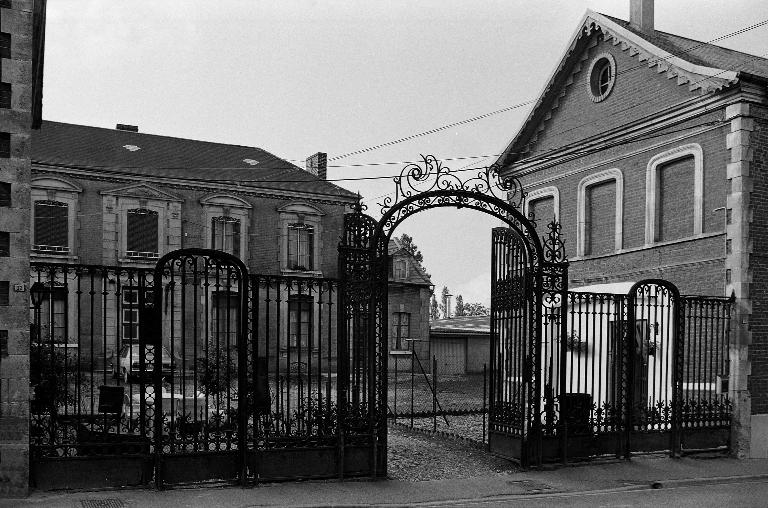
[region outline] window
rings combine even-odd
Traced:
[[[404,342],[410,339],[410,313],[402,312],[393,312],[392,331],[392,335],[394,347],[395,350],[403,350],[407,349]]]
[[[394,279],[398,280],[407,279],[407,265],[405,260],[400,259],[394,261]]]
[[[49,287],[40,305],[38,319],[38,328],[40,335],[40,340],[47,343],[55,342],[58,343],[67,343],[66,319],[67,309],[67,294],[65,289],[61,287],[55,287],[52,292]]]
[[[289,297],[289,318],[288,343],[289,347],[306,349],[315,347],[312,338],[312,298],[308,296],[294,296]]]
[[[136,342],[140,339],[141,326],[147,319],[146,312],[151,311],[154,294],[153,293],[153,288],[143,288],[128,286],[122,288],[121,301],[121,314],[122,338],[123,342]]]
[[[9,109],[11,106],[12,91],[10,83],[0,82],[0,108]]]
[[[200,200],[203,210],[203,220],[207,226],[204,232],[207,247],[229,253],[247,262],[248,258],[248,245],[251,204],[238,196],[226,194],[213,194],[205,197]]]
[[[8,306],[10,298],[10,286],[9,281],[0,281],[0,306]]]
[[[658,242],[690,237],[702,234],[703,226],[704,177],[703,152],[700,145],[694,143],[681,146],[654,156],[648,163],[646,171],[646,197],[645,242],[647,246]]]
[[[240,220],[226,216],[212,218],[211,223],[212,238],[211,245],[213,249],[223,251],[236,256],[240,256]]]
[[[10,207],[12,202],[11,199],[11,194],[12,192],[10,183],[2,182],[4,183],[0,183],[0,207]]]
[[[154,258],[158,257],[158,212],[148,209],[141,208],[128,210],[127,215],[127,257],[133,257]]]
[[[69,252],[69,212],[67,203],[56,201],[43,200],[45,201],[35,201],[33,213],[34,215],[34,240],[33,249],[40,252],[61,253],[65,253]]]
[[[314,227],[304,224],[290,224],[288,227],[288,265],[289,269],[294,270],[309,271],[314,269]]]
[[[0,257],[6,257],[10,256],[10,232],[0,232]]]
[[[593,255],[622,250],[623,243],[623,174],[619,169],[613,168],[592,174],[582,179],[579,183],[577,193],[577,256]],[[613,227],[600,228],[602,224],[609,224],[613,221]],[[608,202],[613,195],[613,203]],[[601,185],[610,182],[610,185]]]
[[[10,133],[4,132],[0,132],[0,158],[10,158],[10,142],[11,138]]]
[[[0,58],[11,58],[11,34],[4,32],[0,32]]]
[[[212,293],[212,313],[210,322],[211,332],[211,336],[219,347],[232,347],[237,345],[240,322],[240,302],[239,293],[228,291],[221,291]]]
[[[598,255],[612,253],[615,249],[615,204],[616,184],[615,180],[608,180],[590,186],[586,189],[585,202],[585,224],[584,255]]]
[[[551,221],[553,216],[556,221],[560,220],[559,215],[560,201],[558,188],[553,186],[534,189],[528,193],[523,210],[528,217],[532,212],[535,219],[545,226]]]
[[[601,53],[594,58],[590,67],[588,74],[588,89],[590,97],[593,102],[599,102],[607,98],[614,86],[616,75],[616,65],[614,57],[609,53]]]
[[[326,214],[320,209],[306,203],[294,202],[278,208],[280,236],[279,240],[280,270],[286,272],[312,272],[312,275],[320,276],[322,267],[321,256],[323,245],[322,216]]]

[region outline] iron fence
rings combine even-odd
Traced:
[[[456,369],[452,365],[441,364],[433,357],[430,365],[424,366],[415,354],[396,359],[390,367],[388,379],[388,419],[392,423],[429,432],[438,432],[445,435],[487,444],[488,390],[488,378],[487,365],[483,366],[482,372],[467,374],[456,373]]]

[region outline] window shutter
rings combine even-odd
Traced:
[[[135,210],[129,210],[127,216],[127,250],[139,253],[158,253],[158,213],[152,210],[140,209]]]
[[[0,257],[6,257],[10,255],[10,232],[0,232]]]
[[[233,241],[232,254],[237,257],[240,257],[240,222],[241,221],[237,220],[232,223],[232,234],[233,236],[232,243]]]
[[[11,207],[11,198],[12,188],[10,183],[0,183],[0,207]]]
[[[0,158],[10,158],[10,139],[11,141],[10,133],[4,132],[0,132]]]
[[[34,213],[35,237],[34,242],[36,246],[49,247],[68,247],[68,206],[64,203],[53,201],[36,201],[34,208]]]
[[[211,219],[211,248],[214,249],[219,249],[216,238],[217,230],[216,226],[218,221],[215,217]]]
[[[11,103],[12,93],[11,84],[2,82],[0,85],[0,108],[7,109],[11,107]]]
[[[4,32],[0,32],[0,58],[4,58],[11,59],[11,34]]]

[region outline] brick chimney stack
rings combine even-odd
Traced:
[[[629,19],[630,23],[633,27],[642,31],[650,33],[654,31],[654,0],[630,0],[630,15]]]
[[[323,180],[327,180],[327,154],[322,152],[318,152],[306,159],[306,171],[314,175],[318,176],[319,179]]]

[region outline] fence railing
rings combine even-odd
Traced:
[[[391,423],[423,431],[440,433],[481,443],[487,443],[488,391],[487,368],[484,364],[483,372],[471,374],[455,374],[456,370],[453,366],[439,364],[433,355],[431,369],[427,370],[415,354],[404,356],[400,355],[390,364],[388,384],[388,418]]]

